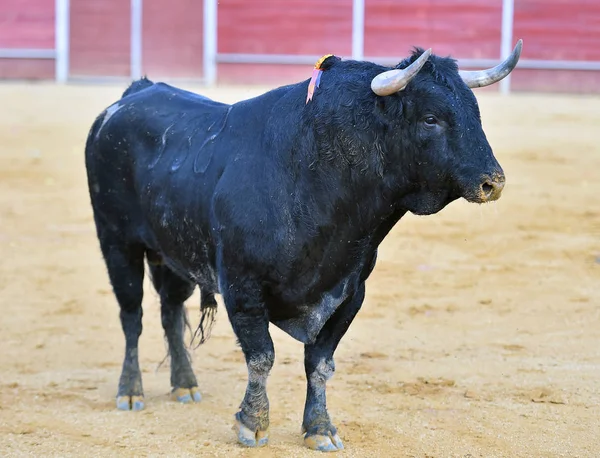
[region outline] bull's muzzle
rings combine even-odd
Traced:
[[[495,174],[482,176],[481,183],[479,187],[479,191],[477,196],[477,200],[481,203],[491,202],[499,199],[501,195],[503,189],[505,185],[505,178],[504,174],[500,173]]]

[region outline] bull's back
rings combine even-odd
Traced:
[[[86,147],[86,159],[89,175],[108,170],[116,173],[110,175],[114,181],[133,181],[144,178],[144,170],[155,171],[154,175],[169,172],[185,171],[193,165],[187,160],[191,153],[200,151],[218,125],[226,116],[229,106],[196,94],[181,90],[162,83],[156,83],[129,94],[130,88],[126,91],[124,97],[109,107],[99,116],[91,129]],[[195,162],[202,162],[201,158]]]
[[[230,203],[232,195],[242,193],[247,204],[251,193],[256,193],[256,180],[265,180],[264,171],[274,155],[283,150],[280,141],[270,148],[264,146],[265,121],[274,107],[291,88],[281,88],[254,99],[230,106],[165,84],[157,83],[131,91],[101,114],[91,131],[86,156],[94,212],[121,226],[120,230],[188,266],[189,257],[206,251],[211,246],[211,206],[214,193],[228,194],[226,200]],[[248,164],[260,171],[249,177]],[[260,203],[266,199],[256,194],[255,200]],[[286,177],[284,173],[272,173],[273,176]],[[277,188],[287,188],[278,180]],[[272,135],[278,141],[282,135]]]

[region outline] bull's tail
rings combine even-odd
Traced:
[[[123,98],[131,94],[133,94],[153,85],[155,83],[150,80],[144,76],[140,79],[133,82],[131,84],[124,92],[121,97]]]
[[[217,309],[217,303],[213,293],[207,291],[201,287],[201,302],[200,309],[201,315],[199,324],[192,337],[190,344],[190,347],[198,338],[198,342],[195,348],[196,348],[206,342],[210,337],[213,326],[215,322]]]
[[[216,320],[216,315],[218,306],[213,293],[207,292],[204,288],[200,287],[201,297],[201,302],[200,309],[201,315],[199,325],[193,333],[187,313],[187,309],[183,307],[184,314],[183,316],[185,329],[189,330],[189,331],[192,336],[189,346],[190,349],[196,349],[210,338],[212,329]],[[167,345],[167,352],[164,357],[155,370],[158,371],[169,358],[170,354],[168,344],[165,335],[165,345]],[[197,339],[197,343],[194,347],[194,345]]]

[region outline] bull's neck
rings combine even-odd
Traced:
[[[384,228],[385,235],[405,212],[399,206],[400,199],[410,191],[409,177],[401,169],[386,161],[387,150],[392,147],[390,140],[376,123],[363,119],[370,119],[370,108],[351,106],[337,107],[335,111],[322,105],[317,111],[297,120],[296,143],[291,147],[292,157],[296,155],[294,163],[302,163],[300,175],[303,182],[308,185],[305,202],[314,202],[313,206],[324,219],[347,227],[339,229],[358,238],[368,237]]]
[[[399,200],[406,191],[397,185],[405,180],[402,176],[395,177],[385,173],[381,175],[371,168],[362,169],[358,166],[351,166],[346,164],[342,167],[334,163],[314,171],[317,178],[313,183],[326,185],[315,186],[313,197],[324,189],[329,189],[329,210],[331,220],[343,225],[353,226],[346,229],[355,234],[356,239],[374,236],[379,239],[377,245],[398,221],[407,211],[399,206]]]

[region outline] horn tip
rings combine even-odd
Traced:
[[[418,61],[424,61],[428,60],[432,53],[432,48],[430,48],[426,50],[422,52],[423,53],[419,56]]]
[[[519,39],[515,47],[517,49],[518,47],[519,52],[521,51],[523,44],[523,39]]]
[[[518,60],[520,58],[522,51],[523,44],[523,40],[521,39],[519,39],[512,53],[512,57]]]

